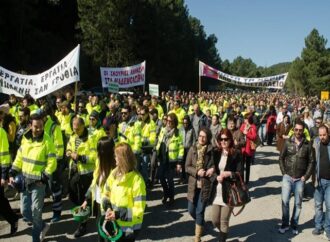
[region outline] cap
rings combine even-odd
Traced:
[[[93,117],[97,119],[99,118],[99,113],[97,111],[93,110],[90,115],[90,117]]]

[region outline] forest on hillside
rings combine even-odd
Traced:
[[[250,58],[237,57],[232,62],[221,59],[221,51],[216,48],[217,41],[222,41],[213,34],[207,35],[200,20],[190,15],[184,0],[33,0],[2,0],[0,11],[0,27],[1,31],[0,46],[0,66],[15,72],[30,74],[40,73],[55,64],[79,43],[81,44],[80,76],[84,88],[90,87],[100,80],[99,66],[111,66],[116,67],[133,65],[146,60],[147,64],[146,79],[148,83],[156,83],[164,90],[173,85],[183,90],[187,89],[197,91],[198,87],[198,60],[229,74],[247,77],[260,77],[290,72],[286,83],[286,89],[297,94],[308,95],[319,94],[320,90],[330,90],[330,50],[326,48],[327,40],[316,29],[312,29],[309,35],[305,39],[305,46],[298,57],[290,63],[281,63],[268,67],[257,66]]]

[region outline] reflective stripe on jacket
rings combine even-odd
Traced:
[[[5,179],[6,179],[8,170],[9,170],[10,166],[10,161],[9,146],[8,139],[6,131],[2,128],[0,126],[0,162],[1,172],[1,176],[0,178]]]
[[[22,144],[17,153],[16,158],[11,168],[19,172],[21,171],[26,178],[34,180],[41,180],[42,172],[49,176],[56,170],[57,165],[54,144],[51,139],[48,135],[44,133],[42,139],[39,141],[32,141],[32,131],[27,132],[23,137]]]
[[[77,165],[78,173],[81,175],[85,174],[94,173],[93,172],[95,168],[95,161],[97,156],[95,140],[96,139],[88,138],[84,141],[82,141],[76,149],[75,144],[77,138],[79,138],[77,134],[73,134],[75,135],[71,136],[69,141],[67,145],[67,151],[77,152],[78,156],[79,157],[83,157],[83,155],[86,159],[84,164],[81,159],[78,158]],[[69,166],[72,167],[74,162],[71,158]]]
[[[178,130],[177,133],[172,135],[173,136],[169,138],[167,150],[168,150],[168,154],[169,162],[173,162],[182,161],[184,153],[184,151],[183,140],[182,135]],[[156,148],[158,155],[160,151],[161,142],[162,144],[165,135],[166,129],[162,129],[159,136],[158,141]]]
[[[131,147],[134,153],[137,154],[141,153],[142,142],[141,135],[141,123],[137,121],[133,123],[129,123],[123,122],[119,124],[118,128],[119,142],[123,142],[128,143]]]
[[[59,125],[54,122],[50,117],[48,117],[46,122],[44,128],[45,133],[51,138],[53,142],[55,147],[55,151],[57,160],[59,160],[63,159],[64,151],[64,146],[62,133]]]
[[[141,229],[143,220],[144,212],[146,204],[146,189],[144,181],[141,175],[135,171],[129,172],[118,178],[113,177],[117,169],[114,169],[111,173],[107,180],[104,191],[102,195],[102,202],[104,210],[111,208],[117,213],[119,217],[115,219],[121,227],[124,232],[132,231],[136,230]]]

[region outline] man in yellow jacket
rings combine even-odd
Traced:
[[[10,235],[12,235],[16,233],[18,226],[18,217],[13,211],[8,200],[5,196],[4,191],[4,186],[6,185],[8,177],[8,173],[10,166],[10,160],[11,162],[9,151],[9,144],[8,140],[7,135],[4,129],[0,127],[0,177],[1,181],[0,190],[0,214],[11,226]]]
[[[78,117],[73,117],[73,125],[74,134],[71,136],[67,146],[66,156],[70,159],[69,166],[69,196],[71,201],[76,205],[81,205],[84,201],[86,193],[91,184],[93,177],[93,172],[95,168],[96,152],[96,148],[95,139],[88,136],[88,131],[82,118]],[[86,222],[82,222],[84,223],[80,223],[78,229],[75,231],[74,236],[76,238],[80,237],[86,233]]]
[[[46,184],[55,170],[57,165],[56,159],[55,148],[53,143],[48,135],[44,133],[44,125],[41,115],[35,114],[31,116],[31,130],[24,135],[21,146],[18,151],[16,158],[12,165],[12,168],[10,172],[10,183],[14,186],[14,176],[21,172],[24,177],[25,187],[22,191],[21,202],[23,219],[33,223],[32,232],[32,236],[33,242],[43,241],[46,234],[49,229],[49,225],[42,221],[42,211],[44,203],[45,191]]]

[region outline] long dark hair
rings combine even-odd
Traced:
[[[113,139],[109,139],[108,137],[103,137],[99,139],[97,146],[97,150],[99,161],[99,172],[98,176],[99,178],[103,172],[105,176],[100,185],[102,186],[105,184],[106,180],[110,173],[112,169],[114,169],[116,162],[115,164],[114,153],[114,147],[115,145]]]
[[[233,155],[235,151],[234,144],[234,140],[232,134],[229,129],[225,128],[223,129],[221,129],[221,130],[216,139],[217,139],[218,145],[219,143],[220,144],[220,140],[222,135],[225,135],[229,140],[228,153],[229,155]],[[222,152],[222,147],[219,145],[219,147],[218,147],[220,152]]]

